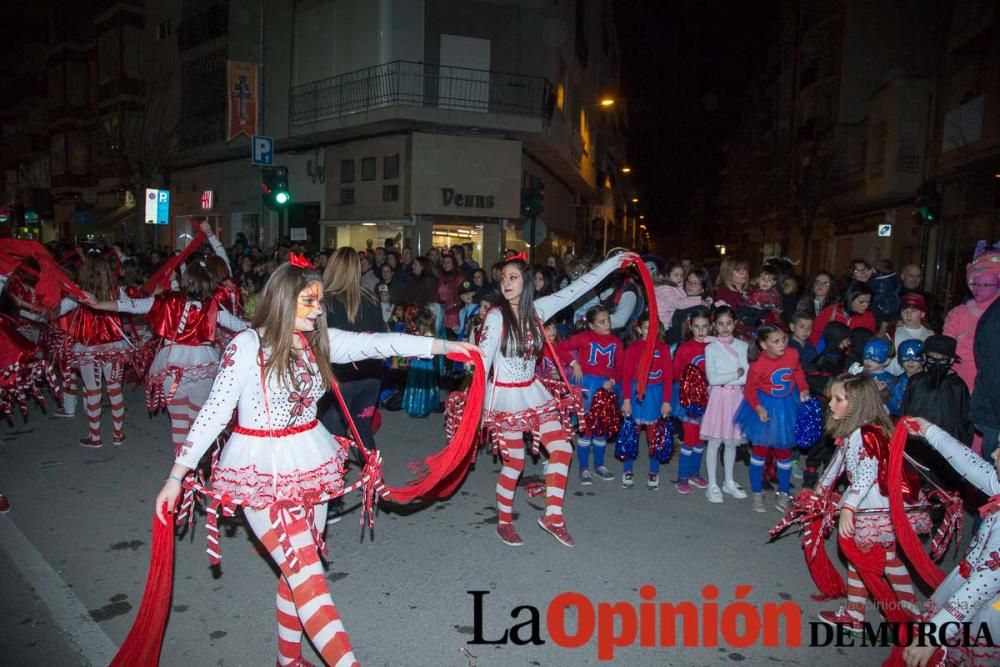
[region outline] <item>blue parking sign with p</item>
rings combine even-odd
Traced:
[[[273,137],[254,135],[251,142],[251,163],[255,166],[272,166],[274,161],[274,141]]]

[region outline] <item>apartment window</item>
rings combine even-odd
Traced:
[[[366,157],[362,159],[362,168],[361,181],[372,181],[376,179],[377,162],[375,157]]]
[[[162,40],[166,38],[171,35],[172,31],[171,21],[168,18],[168,20],[160,23],[157,28],[157,41]]]
[[[399,186],[395,184],[390,185],[383,185],[383,202],[389,202],[398,201],[399,197]]]
[[[355,193],[354,188],[341,188],[340,193],[340,204],[342,205],[355,203]]]
[[[383,162],[383,178],[387,180],[399,178],[399,154],[392,154],[384,157]]]
[[[342,160],[340,166],[340,183],[353,183],[355,179],[355,163],[353,159],[351,160]]]

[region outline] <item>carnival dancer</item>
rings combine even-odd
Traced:
[[[674,483],[678,492],[685,495],[692,493],[691,487],[707,490],[709,482],[700,476],[701,461],[704,449],[700,427],[703,415],[704,405],[700,414],[690,407],[683,407],[680,401],[682,391],[681,378],[687,366],[695,366],[703,375],[705,370],[705,354],[711,329],[711,312],[707,307],[699,306],[691,310],[687,319],[681,324],[683,340],[674,352],[673,363],[674,390],[672,394],[673,414],[679,418],[682,423],[683,433],[683,443],[679,460],[677,478]]]
[[[212,380],[216,374],[219,356],[214,334],[217,324],[236,332],[246,329],[247,324],[220,307],[213,297],[213,283],[205,267],[196,259],[183,273],[179,289],[144,298],[121,298],[116,301],[87,300],[88,305],[96,309],[146,315],[152,329],[162,340],[146,376],[147,407],[152,414],[165,407],[170,418],[172,437],[175,447],[180,445],[212,388]]]
[[[635,253],[627,253],[611,257],[555,294],[534,301],[534,276],[525,256],[521,253],[506,259],[501,271],[501,291],[498,302],[486,315],[481,341],[487,372],[492,368],[494,377],[488,386],[484,413],[486,422],[494,431],[503,465],[496,489],[498,516],[497,534],[506,545],[519,546],[524,543],[513,524],[513,501],[517,483],[524,466],[524,431],[530,431],[549,454],[545,477],[546,514],[538,520],[539,526],[568,548],[574,545],[563,518],[564,495],[572,453],[568,434],[562,425],[559,401],[552,396],[535,374],[536,363],[543,344],[541,324],[594,288],[606,277],[623,265],[640,261]]]
[[[646,395],[640,399],[636,394],[640,361],[643,350],[641,341],[646,338],[650,324],[649,316],[647,312],[639,317],[634,336],[626,348],[621,372],[622,410],[623,417],[632,417],[638,426],[644,426],[647,442],[652,448],[656,435],[656,425],[659,417],[667,417],[671,415],[672,363],[669,346],[664,342],[662,328],[653,353],[653,362],[648,373]],[[651,455],[646,488],[653,490],[658,484],[660,460]],[[623,461],[622,487],[629,488],[634,487],[634,458]]]
[[[595,305],[588,309],[586,315],[587,329],[579,332],[559,344],[557,349],[562,362],[572,368],[571,381],[583,388],[583,408],[585,415],[590,413],[595,395],[602,388],[618,394],[619,390],[616,381],[620,374],[624,345],[618,337],[612,334],[610,312],[605,306]],[[613,480],[614,476],[605,465],[605,455],[607,443],[606,435],[595,433],[588,418],[580,426],[580,434],[577,438],[577,455],[580,468],[579,473],[580,484],[592,485],[592,476],[589,468],[591,446],[594,452],[594,475],[605,481]]]
[[[863,551],[877,545],[886,550],[883,575],[896,595],[901,608],[913,614],[919,614],[915,591],[907,568],[895,553],[896,538],[889,510],[887,479],[889,436],[893,428],[875,381],[867,375],[840,375],[831,385],[831,396],[826,431],[837,440],[838,450],[817,487],[817,494],[826,495],[833,489],[841,475],[846,472],[849,485],[841,497],[838,530],[842,540],[846,538]],[[864,620],[868,591],[854,563],[848,559],[847,604],[836,611],[819,612],[819,619],[831,625],[845,624],[852,632],[861,631]],[[929,532],[931,528],[929,515],[923,510],[909,514],[909,521],[918,532]],[[913,488],[908,502],[915,502],[918,489]]]
[[[202,220],[199,227],[205,234],[214,254],[204,256],[204,264],[215,286],[213,298],[217,303],[219,308],[225,310],[235,317],[245,320],[244,307],[244,300],[242,292],[234,281],[228,257],[224,248],[208,222]],[[233,332],[223,327],[218,327],[215,332],[220,346],[224,348],[232,338]]]
[[[740,485],[735,482],[733,476],[738,447],[743,439],[743,434],[734,422],[734,417],[740,405],[749,367],[747,343],[734,337],[736,319],[734,310],[728,306],[719,306],[714,313],[715,337],[710,337],[705,352],[706,375],[709,386],[708,402],[701,425],[701,437],[707,440],[706,467],[708,479],[707,499],[712,503],[723,503],[723,492],[737,499],[745,499],[747,495]],[[725,448],[723,456],[724,482],[721,489],[717,483],[718,450],[724,444]]]
[[[261,541],[280,570],[277,599],[279,665],[302,665],[301,637],[306,632],[321,657],[329,665],[356,665],[357,661],[328,590],[318,552],[328,506],[319,500],[322,495],[343,490],[344,465],[350,441],[330,435],[316,419],[316,402],[331,385],[331,364],[397,356],[423,356],[477,350],[468,344],[400,334],[357,334],[324,327],[322,274],[300,256],[291,261],[278,267],[264,287],[249,330],[236,335],[222,356],[211,392],[185,439],[155,504],[158,519],[165,524],[171,519],[162,510],[176,506],[184,477],[192,471],[237,411],[238,421],[212,472],[212,491],[242,507],[248,526]]]
[[[769,449],[773,449],[777,464],[777,478],[779,489],[775,497],[775,507],[783,513],[788,505],[791,474],[791,450],[795,443],[795,429],[799,402],[807,399],[809,395],[808,385],[796,351],[788,346],[788,335],[777,325],[765,324],[758,327],[755,347],[748,354],[751,362],[741,404],[733,420],[752,444],[749,472],[754,512],[765,512],[762,492],[764,467]]]
[[[122,380],[125,366],[134,351],[117,313],[101,311],[80,304],[75,300],[64,298],[60,304],[59,317],[54,324],[67,334],[57,353],[57,363],[68,380],[64,388],[63,414],[75,414],[76,391],[75,380],[78,372],[84,387],[84,407],[88,423],[88,435],[79,441],[81,446],[89,448],[102,448],[101,426],[103,381],[106,385],[112,419],[112,445],[119,446],[125,441],[124,428],[125,409],[122,391]],[[113,299],[117,291],[108,262],[99,251],[89,251],[78,272],[78,281],[81,289],[102,299]]]
[[[43,384],[48,384],[59,402],[62,398],[62,384],[51,355],[42,355],[37,344],[23,335],[17,321],[0,314],[0,414],[11,423],[13,419],[13,409],[16,405],[24,417],[28,415],[27,397],[33,397],[44,407],[46,402],[42,389]],[[44,246],[35,241],[1,239],[0,244],[0,295],[10,282],[19,284],[24,290],[24,298],[18,301],[24,306],[46,312],[56,309],[60,304],[61,294],[81,298],[84,294],[75,283],[69,280]],[[27,287],[17,275],[20,271],[35,277],[34,288]],[[35,266],[28,266],[29,260]]]
[[[990,498],[980,509],[979,514],[983,520],[958,566],[953,569],[936,589],[925,607],[927,612],[921,619],[932,623],[934,628],[945,628],[949,640],[957,639],[963,623],[968,623],[975,629],[986,623],[995,642],[1000,635],[1000,615],[992,605],[1000,595],[1000,451],[994,452],[992,465],[966,446],[935,425],[922,418],[904,418],[903,424],[911,434],[922,436],[952,467],[963,478]],[[1000,645],[988,646],[948,646],[946,664],[960,663],[974,667],[986,667],[1000,664]],[[904,650],[904,657],[907,667],[924,667],[937,647],[911,645]]]

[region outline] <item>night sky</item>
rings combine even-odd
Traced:
[[[745,88],[755,68],[764,61],[768,44],[776,28],[778,1],[732,2],[721,0],[670,0],[661,3],[644,0],[614,0],[621,55],[622,92],[629,117],[628,155],[654,245],[654,250],[672,256],[680,253],[657,243],[657,239],[696,230],[714,219],[714,203],[724,159],[723,147],[738,126]],[[709,209],[691,206],[703,191]],[[697,254],[707,249],[693,247],[684,254]],[[692,235],[707,241],[704,234]]]

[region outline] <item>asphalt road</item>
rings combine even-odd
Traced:
[[[494,488],[500,465],[483,453],[456,496],[420,509],[384,510],[377,517],[374,538],[361,530],[356,500],[349,496],[343,521],[329,526],[327,578],[358,658],[366,665],[488,666],[501,665],[724,665],[733,663],[799,665],[877,665],[886,655],[885,648],[809,647],[809,624],[824,606],[808,599],[813,589],[795,536],[768,545],[767,530],[780,518],[777,510],[753,514],[748,499],[711,506],[700,492],[681,497],[668,482],[677,461],[665,467],[661,490],[623,489],[617,480],[580,487],[573,465],[566,501],[566,520],[578,546],[566,549],[535,525],[543,498],[529,499],[522,486],[541,475],[541,464],[528,463],[514,506],[525,546],[508,548],[495,536]],[[13,510],[0,518],[0,612],[0,663],[7,665],[102,664],[126,634],[140,602],[148,564],[152,500],[170,466],[171,450],[166,416],[147,418],[141,392],[128,390],[125,446],[86,451],[76,443],[86,432],[84,416],[61,420],[34,409],[27,424],[4,428],[0,442],[0,488],[11,498]],[[275,575],[237,516],[221,530],[222,566],[213,570],[206,557],[203,522],[177,544],[174,599],[160,663],[168,667],[274,665],[276,653],[274,613]],[[614,650],[612,660],[600,660],[597,646],[611,646],[610,636],[628,630],[624,621],[600,623],[600,602],[623,602],[620,613],[657,612],[660,603],[692,602],[699,618],[698,644],[713,643],[706,586],[716,586],[719,618],[737,592],[758,611],[765,604],[795,603],[801,610],[800,647],[764,647],[762,638],[742,649],[720,639],[711,647],[630,646]],[[406,464],[443,445],[441,418],[411,419],[404,413],[387,413],[377,438],[385,459],[386,478],[395,485],[406,479]],[[547,617],[554,599],[580,602],[582,611],[566,613],[563,633],[581,639],[576,649],[558,645]],[[468,591],[481,591],[481,637],[496,641],[515,624],[506,644],[469,644],[475,633],[475,596]],[[537,642],[531,642],[532,609],[537,609]],[[587,633],[587,609],[597,614],[592,634]],[[746,485],[746,468],[738,463],[737,478]],[[644,625],[659,636],[658,618]],[[643,458],[636,466],[639,481],[646,473]]]

